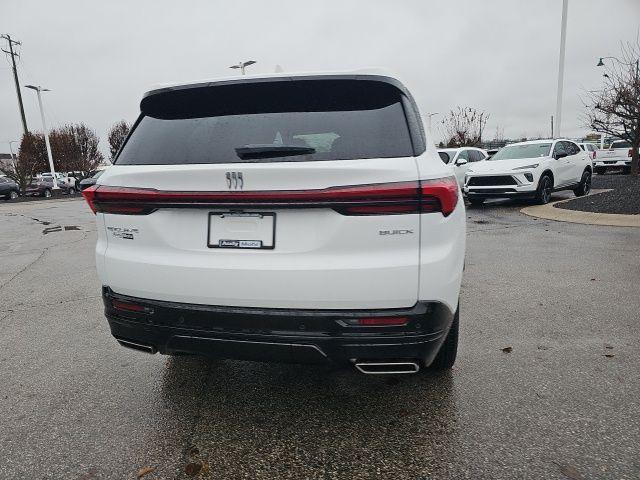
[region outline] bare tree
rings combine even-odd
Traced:
[[[110,151],[110,160],[113,161],[119,150],[129,133],[131,127],[126,121],[122,120],[112,126],[108,134],[108,139]]]
[[[640,121],[640,40],[635,42],[623,44],[621,48],[621,58],[609,57],[605,63],[601,61],[605,66],[604,84],[601,90],[589,92],[584,103],[587,111],[586,122],[589,127],[597,131],[628,141],[632,146],[631,174],[639,175]]]
[[[489,116],[486,112],[477,110],[470,107],[458,107],[454,110],[451,110],[447,116],[441,122],[446,145],[448,147],[477,146],[481,145],[483,132]]]
[[[41,134],[25,133],[22,138],[17,158],[13,159],[11,165],[0,167],[0,171],[8,177],[17,183],[21,191],[24,192],[27,186],[31,181],[38,171],[44,171],[44,166],[48,163],[44,138]]]
[[[103,161],[104,157],[98,148],[99,138],[95,132],[84,124],[80,123],[78,124],[70,124],[51,131],[49,136],[56,169],[62,171],[80,171],[89,172],[94,170]]]

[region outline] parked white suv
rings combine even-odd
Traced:
[[[98,218],[96,259],[110,331],[122,345],[152,353],[196,353],[225,358],[297,362],[330,362],[352,364],[365,373],[410,373],[425,367],[449,368],[455,360],[458,334],[458,301],[465,253],[465,213],[457,181],[425,137],[421,117],[408,90],[394,78],[375,75],[286,75],[247,77],[162,88],[146,93],[141,103],[141,114],[114,164],[83,194]]]
[[[485,160],[489,157],[486,151],[479,148],[471,147],[461,147],[459,148],[453,148],[439,149],[438,153],[442,161],[445,163],[453,166],[456,177],[461,187],[463,186],[466,173],[469,168],[473,163]]]
[[[574,142],[565,139],[529,141],[507,145],[486,161],[477,163],[468,170],[464,186],[464,192],[472,204],[481,204],[486,198],[511,198],[515,197],[535,199],[537,203],[544,204],[549,202],[552,192],[562,190],[573,190],[576,196],[586,195],[590,190],[593,167],[590,155]]]

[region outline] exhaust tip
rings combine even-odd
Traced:
[[[415,362],[356,362],[355,366],[361,373],[371,375],[405,374],[411,374],[416,373],[420,370],[420,366]]]
[[[158,350],[153,346],[134,342],[119,338],[115,338],[121,346],[131,349],[140,351],[151,354],[155,354]]]

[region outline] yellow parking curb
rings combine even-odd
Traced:
[[[546,219],[573,223],[608,226],[635,227],[640,228],[640,215],[609,214],[569,210],[554,207],[555,204],[566,202],[574,199],[567,199],[557,201],[544,205],[536,205],[523,208],[520,212],[529,216]],[[601,193],[609,190],[602,190],[594,193]]]

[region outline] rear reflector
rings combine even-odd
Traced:
[[[160,191],[154,189],[108,186],[92,186],[82,192],[92,211],[104,213],[130,215],[141,215],[148,214],[159,208],[209,208],[213,207],[228,208],[331,208],[344,215],[380,215],[440,212],[446,217],[454,210],[458,200],[458,186],[454,176],[437,179],[420,181],[333,187],[319,190],[206,192]]]
[[[111,303],[115,309],[133,312],[146,313],[150,314],[153,313],[153,309],[144,306],[139,304],[113,299]]]
[[[365,326],[402,326],[408,323],[408,317],[372,317],[370,318],[358,318],[358,325]]]

